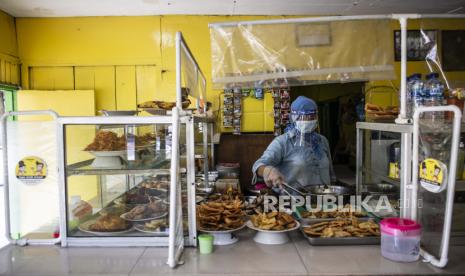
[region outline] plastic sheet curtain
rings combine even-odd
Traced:
[[[386,19],[378,20],[352,20],[340,21],[288,23],[284,21],[276,24],[262,24],[252,25],[246,23],[232,26],[228,25],[214,24],[210,26],[210,31],[212,55],[212,77],[215,88],[222,88],[230,86],[244,86],[251,87],[259,85],[264,87],[279,85],[284,80],[290,85],[303,85],[324,82],[342,82],[366,80],[387,80],[395,78],[393,63],[394,59],[392,50],[393,38],[390,20]]]
[[[443,81],[446,88],[452,90],[459,88],[465,88],[465,79],[463,74],[457,74],[464,70],[462,59],[464,50],[463,45],[463,34],[460,36],[459,26],[464,26],[465,19],[423,19],[419,20],[409,20],[409,25],[419,23],[423,47],[427,49],[427,54],[423,57],[424,62],[423,66],[424,72],[434,72],[439,74],[439,78]],[[457,66],[463,67],[460,70]]]

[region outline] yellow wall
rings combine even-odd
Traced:
[[[263,17],[195,16],[147,16],[143,17],[98,17],[76,18],[17,18],[17,27],[19,54],[23,63],[22,78],[22,86],[28,89],[95,89],[96,109],[123,110],[134,109],[138,103],[154,99],[175,101],[175,32],[181,31],[199,64],[209,83],[207,87],[207,98],[217,108],[220,101],[220,91],[210,89],[211,67],[210,42],[208,24],[214,22],[273,18],[277,17]],[[272,130],[272,123],[262,124],[269,116],[262,107],[260,112],[249,110],[254,119],[244,120],[244,129],[250,131],[259,131]],[[248,99],[244,105],[263,105],[263,101]]]
[[[211,89],[211,56],[208,23],[215,22],[277,18],[264,16],[247,17],[243,16],[142,16],[140,17],[93,17],[71,18],[17,18],[16,23],[18,41],[19,55],[23,64],[22,77],[22,86],[31,89],[94,89],[96,97],[96,110],[103,109],[117,110],[134,109],[137,103],[153,99],[172,101],[175,97],[175,56],[174,39],[176,31],[182,31],[185,38],[207,79],[207,98],[217,109],[221,100],[220,91]],[[271,100],[260,101],[248,98],[244,103],[243,131],[272,131]],[[465,27],[465,20],[435,20],[434,23],[424,23],[424,28],[443,29],[455,29]],[[386,105],[396,103],[398,95],[394,92],[372,97],[373,101]],[[414,72],[427,73],[424,62],[409,62],[408,70],[410,74]],[[447,74],[450,79],[465,79],[465,72]],[[417,30],[421,24],[417,21],[411,21],[409,27]],[[393,20],[392,29],[399,29],[398,23]],[[376,82],[369,85],[392,84],[389,82]],[[401,66],[396,61],[395,67],[398,74]],[[398,86],[397,80],[391,83]]]
[[[0,10],[0,83],[9,84],[19,84],[20,81],[19,76],[20,68],[18,56],[18,49],[17,45],[16,34],[15,19],[11,16],[7,14]]]

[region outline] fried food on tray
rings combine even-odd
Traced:
[[[114,215],[105,215],[98,218],[95,223],[89,225],[89,230],[99,232],[110,232],[123,231],[128,229],[132,226],[131,225],[130,223],[122,219],[118,216]]]
[[[136,106],[139,108],[157,108],[158,106],[159,101],[147,101],[142,103],[141,103]]]
[[[227,186],[223,193],[216,193],[209,196],[208,196],[207,200],[210,201],[228,201],[237,199],[241,199],[242,201],[242,195],[239,191],[239,190],[235,188],[231,185],[227,185]]]
[[[365,106],[366,115],[375,119],[390,119],[394,118],[398,115],[399,111],[398,107],[391,106],[384,108],[380,106],[373,104],[367,103]]]
[[[157,217],[163,215],[166,211],[167,208],[165,204],[160,199],[156,199],[150,198],[150,203],[146,205],[139,205],[135,207],[128,212],[122,215],[125,219],[133,220],[137,220]]]
[[[197,208],[197,217],[199,228],[203,230],[216,231],[236,229],[240,227],[244,224],[244,214],[242,210],[243,201],[238,198],[231,200],[208,201],[210,202],[201,203]]]
[[[138,108],[158,108],[166,110],[170,110],[174,107],[176,106],[176,102],[153,101],[147,101],[137,105]],[[188,108],[191,103],[191,101],[187,98],[182,100],[182,108]]]
[[[361,237],[380,236],[379,225],[372,220],[361,222],[356,218],[354,217],[351,219],[342,219],[317,223],[304,227],[303,230],[308,236],[313,237],[330,238],[357,237]]]
[[[350,204],[346,204],[343,209],[330,212],[322,210],[316,212],[308,211],[303,211],[301,214],[302,218],[312,218],[316,219],[327,218],[344,218],[361,217],[366,216],[366,213],[365,213],[361,211],[357,211],[356,209],[352,208]]]
[[[153,179],[146,179],[141,183],[141,187],[148,189],[169,189],[170,183],[169,181],[165,181]]]
[[[142,204],[147,204],[151,201],[149,200],[150,196],[145,193],[145,189],[137,189],[134,191],[130,191],[126,193],[118,200],[118,204],[127,204],[131,205]]]
[[[116,133],[115,133],[111,131],[98,131],[92,143],[87,146],[84,150],[87,151],[112,151],[123,150],[125,145],[120,143],[120,140]]]
[[[284,212],[273,211],[268,213],[259,213],[251,216],[250,219],[254,226],[260,229],[265,230],[273,230],[278,231],[283,230],[290,229],[294,228],[297,224],[294,218],[290,215]]]
[[[176,103],[174,102],[158,102],[157,104],[159,108],[167,110],[171,110],[172,108],[176,106]]]
[[[115,133],[111,131],[98,131],[92,143],[87,146],[84,150],[87,151],[114,151],[125,150],[127,142],[126,141],[126,136],[124,135],[119,136]],[[135,136],[135,143],[136,147],[144,146],[151,143],[156,140],[156,135],[152,133],[148,133],[141,136]]]

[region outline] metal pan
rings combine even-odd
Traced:
[[[342,186],[332,185],[319,185],[311,187],[304,189],[308,192],[313,195],[336,195],[334,196],[343,195],[348,195],[352,194],[352,190],[350,188]]]
[[[380,244],[381,240],[380,236],[374,237],[356,237],[334,238],[329,238],[311,237],[306,234],[303,230],[304,227],[319,222],[326,221],[328,220],[322,220],[316,221],[316,219],[313,223],[307,224],[302,222],[300,229],[301,232],[311,245],[319,246],[322,245],[375,245]],[[366,221],[369,219],[361,219],[360,217],[359,221]]]

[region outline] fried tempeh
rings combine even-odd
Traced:
[[[375,221],[370,220],[359,223],[357,218],[354,217],[350,219],[342,219],[317,223],[307,226],[303,228],[304,233],[312,237],[319,237],[330,238],[335,237],[339,238],[350,237],[361,237],[380,236],[379,225],[374,222]]]

